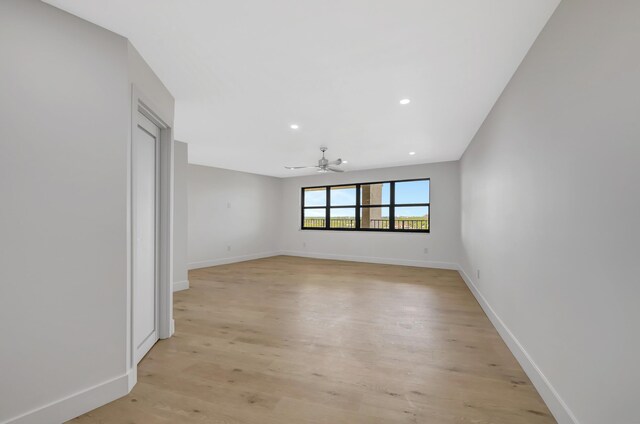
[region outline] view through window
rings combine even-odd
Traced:
[[[412,180],[392,181],[302,188],[302,207],[301,211],[302,229],[329,230],[430,232],[429,214],[430,210],[430,179],[417,179]]]

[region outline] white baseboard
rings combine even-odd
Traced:
[[[280,253],[276,252],[264,252],[266,253],[261,253],[246,255],[232,257],[228,257],[209,260],[190,263],[188,265],[188,269],[191,270],[234,263],[263,258],[276,256]]]
[[[579,422],[555,389],[514,335],[500,318],[489,304],[486,299],[479,291],[473,282],[461,267],[458,270],[463,279],[474,296],[508,347],[532,382],[556,420],[560,424],[579,424]]]
[[[344,255],[297,251],[281,251],[277,254],[282,255],[293,256],[322,259],[337,260],[356,262],[374,263],[383,264],[420,267],[435,268],[441,269],[458,270],[459,266],[454,263],[431,261],[413,260],[390,258],[370,257],[366,256]]]
[[[189,282],[188,280],[184,280],[184,281],[173,282],[172,287],[173,292],[180,291],[184,290],[189,289]]]
[[[127,376],[127,393],[129,393],[137,383],[137,365],[128,371]]]
[[[2,424],[44,424],[61,423],[65,422],[117,399],[129,393],[130,372],[120,376],[45,405],[3,422]]]

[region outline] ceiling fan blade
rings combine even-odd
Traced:
[[[317,168],[317,167],[318,166],[285,166],[286,169],[294,170],[297,169]]]
[[[334,172],[338,172],[340,173],[344,172],[343,170],[336,168],[329,167],[328,169]]]
[[[340,159],[337,159],[333,161],[328,162],[328,165],[341,165],[343,161],[339,158]]]

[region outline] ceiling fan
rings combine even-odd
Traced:
[[[320,149],[322,152],[322,158],[318,160],[318,165],[312,166],[285,166],[286,169],[292,170],[296,169],[317,168],[317,172],[324,173],[331,171],[332,172],[344,172],[343,170],[336,168],[332,167],[331,165],[339,166],[344,162],[339,158],[333,161],[329,161],[329,160],[325,158],[325,152],[329,149],[326,147],[321,147]]]

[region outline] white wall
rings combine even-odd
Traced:
[[[2,198],[0,213],[0,322],[3,341],[0,350],[0,423],[6,420],[125,373],[126,261],[126,163],[130,97],[127,88],[127,51],[125,39],[38,1],[9,0],[0,2],[0,147],[0,183]]]
[[[190,269],[209,266],[263,256],[269,256],[275,253],[279,219],[280,180],[276,178],[197,165],[189,165],[188,190],[188,225],[189,241],[188,256]]]
[[[172,126],[174,121],[174,98],[144,59],[131,43],[127,42],[128,70],[129,76],[129,80],[144,97],[147,102],[149,107],[169,125]]]
[[[440,163],[339,173],[323,174],[301,177],[282,179],[282,207],[278,245],[280,251],[287,254],[328,258],[451,268],[456,269],[460,252],[460,191],[458,162],[444,162]],[[300,230],[300,217],[301,187],[309,186],[418,178],[431,177],[431,230],[430,234],[418,233],[386,233]],[[424,253],[424,248],[428,248],[428,254]]]
[[[0,422],[60,422],[122,395],[127,391],[126,356],[127,268],[127,173],[130,132],[131,96],[130,82],[137,81],[153,86],[146,75],[132,76],[129,72],[132,63],[126,39],[36,0],[3,0],[0,4],[0,265],[0,404]]]
[[[174,218],[173,222],[174,244],[174,264],[173,275],[174,291],[188,288],[188,258],[187,254],[188,250],[188,164],[187,160],[188,152],[188,144],[176,140],[174,143]]]
[[[640,339],[640,283],[640,55],[639,2],[635,0],[602,1],[596,0],[564,0],[545,28],[461,160],[463,265],[467,277],[531,359],[530,363],[520,351],[519,356],[561,424],[574,420],[584,424],[620,424],[639,423]],[[548,381],[538,377],[532,363]]]

